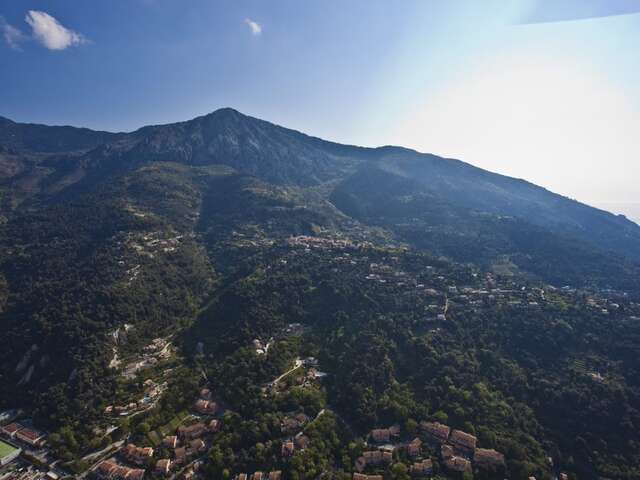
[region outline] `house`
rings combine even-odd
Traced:
[[[424,422],[424,421],[420,423],[421,430],[433,441],[439,443],[444,443],[448,440],[450,432],[450,427],[447,426],[438,422]]]
[[[195,452],[201,452],[205,450],[206,450],[206,446],[203,440],[201,439],[193,439],[189,444],[190,449],[194,451]]]
[[[154,449],[150,447],[137,447],[133,444],[129,444],[121,450],[121,456],[126,460],[139,466],[146,465],[151,458],[153,457]]]
[[[353,476],[353,480],[383,480],[383,476],[381,475],[367,475],[359,473],[354,473]]]
[[[433,463],[431,459],[426,459],[421,462],[416,462],[411,465],[410,470],[411,475],[418,476],[423,476],[432,474],[433,470]]]
[[[247,474],[245,473],[241,473],[236,476],[235,480],[247,480]]]
[[[367,464],[366,460],[364,456],[362,456],[357,459],[355,463],[354,468],[357,472],[361,472],[365,469]]]
[[[211,400],[212,398],[212,393],[209,388],[204,388],[200,390],[200,398],[206,400]]]
[[[363,456],[367,465],[379,465],[382,461],[382,452],[378,450],[374,451],[369,451],[363,452]]]
[[[161,459],[156,462],[154,470],[154,474],[164,476],[168,474],[170,470],[171,460],[169,459]]]
[[[454,451],[452,446],[446,444],[441,446],[441,456],[443,460],[446,460],[454,456]]]
[[[174,450],[174,463],[178,464],[182,464],[186,463],[187,458],[186,449],[185,447],[179,447]]]
[[[215,414],[218,410],[218,406],[216,402],[211,401],[203,399],[199,399],[195,402],[194,409],[199,413],[205,415],[211,415]]]
[[[194,478],[195,476],[195,472],[193,468],[189,468],[178,477],[181,480],[190,480]]]
[[[559,480],[568,480],[568,475],[565,473],[561,473],[559,478],[561,479]]]
[[[262,480],[263,476],[263,473],[259,471],[256,471],[252,476],[252,480]]]
[[[391,436],[389,429],[374,429],[371,433],[371,437],[374,442],[381,443],[389,442],[390,440],[390,434]]]
[[[178,427],[177,432],[179,437],[187,440],[191,440],[203,436],[207,430],[205,424],[200,422],[189,426],[182,426]]]
[[[452,456],[444,461],[444,464],[447,469],[454,472],[465,473],[463,472],[471,471],[471,462],[463,457],[456,456]]]
[[[113,473],[119,466],[113,462],[105,461],[98,465],[95,471],[97,476],[104,479],[111,478]]]
[[[214,433],[219,431],[221,427],[221,423],[218,419],[214,419],[209,422],[208,427],[209,432]]]
[[[282,422],[281,426],[281,430],[285,433],[292,434],[296,432],[301,426],[300,422],[294,418],[285,418]]]
[[[407,454],[411,457],[413,457],[417,456],[421,453],[422,441],[418,438],[416,437],[413,441],[406,445]]]
[[[100,464],[96,470],[96,475],[101,478],[111,478],[111,475],[115,470],[119,466],[112,462],[106,461]]]
[[[128,471],[125,476],[123,480],[143,480],[145,475],[145,470],[141,469],[127,469]]]
[[[504,465],[505,458],[503,454],[492,449],[486,449],[476,448],[474,454],[474,462],[478,467],[483,468],[493,468],[498,467]]]
[[[45,433],[18,423],[12,423],[2,428],[3,433],[4,433],[10,437],[15,438],[35,447],[40,447],[44,444],[46,437]]]
[[[368,465],[372,465],[375,466],[383,464],[391,464],[393,459],[392,452],[376,450],[374,451],[369,451],[363,452],[363,455],[356,460],[355,467],[356,470],[361,471]]]
[[[14,422],[4,426],[0,429],[0,431],[11,438],[15,437],[16,433],[23,428],[24,428],[21,424],[17,423]]]
[[[268,480],[281,480],[282,475],[282,471],[278,470],[277,471],[273,471],[269,473],[268,478]]]
[[[286,458],[290,457],[294,454],[295,450],[295,447],[294,442],[290,441],[286,441],[282,443],[281,452],[282,456]]]
[[[163,439],[162,444],[167,448],[171,449],[175,449],[177,445],[178,438],[174,435],[175,436],[168,436]]]
[[[97,468],[95,472],[97,477],[104,480],[143,480],[146,471],[142,469],[134,469],[121,466],[113,462],[107,461],[103,461]]]
[[[295,441],[295,446],[299,449],[303,449],[307,448],[310,442],[310,440],[308,436],[304,435],[299,435],[295,438],[294,443]]]
[[[453,430],[449,438],[449,442],[457,449],[465,453],[469,454],[473,453],[476,447],[477,439],[475,436],[459,430]]]

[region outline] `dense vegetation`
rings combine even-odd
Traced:
[[[477,478],[550,478],[562,470],[586,478],[638,478],[640,474],[640,361],[639,252],[640,226],[519,181],[494,175],[461,163],[397,148],[366,149],[332,144],[226,110],[187,122],[116,135],[73,129],[23,125],[0,119],[0,322],[4,340],[0,355],[0,407],[24,407],[40,427],[51,430],[54,451],[80,471],[82,456],[125,435],[139,443],[151,442],[183,421],[201,385],[208,384],[227,410],[204,467],[213,478],[279,468],[291,479],[311,479],[326,471],[338,478],[351,475],[370,429],[400,424],[404,440],[419,434],[419,422],[433,419],[476,435],[482,448],[495,448],[507,456],[503,472],[476,471]],[[106,429],[105,406],[132,401],[148,379],[168,384],[159,402],[142,415],[119,422],[116,433],[96,435],[96,427]],[[171,338],[177,353],[166,363],[126,378],[114,352],[130,363],[156,337]],[[280,451],[286,419],[301,412],[309,419],[303,431],[310,444],[284,460]],[[269,383],[305,357],[316,357],[326,378],[307,382],[302,366],[273,389]],[[389,479],[408,479],[409,458],[396,452],[394,464],[383,471]],[[270,345],[267,353],[256,354],[255,339]],[[298,244],[289,237],[309,235]]]

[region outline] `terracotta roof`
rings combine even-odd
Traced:
[[[169,459],[161,459],[156,462],[155,467],[155,471],[158,472],[162,472],[167,473],[169,470],[171,462]]]
[[[107,461],[103,461],[103,462],[99,464],[97,468],[98,472],[99,475],[104,476],[109,476],[114,470],[114,469],[118,468],[118,465],[112,462]]]
[[[204,434],[206,430],[205,424],[201,423],[197,423],[189,426],[182,426],[178,427],[178,434],[183,437],[191,438],[195,438]]]
[[[379,442],[388,441],[390,437],[390,434],[389,429],[376,429],[372,430],[371,435],[374,441]]]
[[[423,431],[435,439],[441,442],[445,442],[448,438],[450,433],[450,427],[447,426],[438,422],[421,422],[420,426]]]
[[[454,446],[465,448],[470,450],[474,450],[476,446],[477,438],[474,436],[465,432],[458,430],[452,430],[449,440]]]
[[[202,450],[204,447],[205,449],[205,443],[200,439],[195,439],[190,442],[190,447],[195,450]]]
[[[145,474],[145,470],[141,469],[128,469],[128,471],[125,476],[125,480],[141,480],[143,479]]]
[[[293,454],[295,450],[294,442],[290,441],[286,441],[288,442],[283,442],[282,445],[281,452],[283,456],[289,456]]]
[[[44,433],[33,429],[27,428],[26,427],[19,430],[18,429],[17,435],[31,441],[36,441],[42,438],[46,435]]]
[[[504,456],[503,454],[492,449],[485,449],[477,448],[474,453],[474,462],[479,465],[482,466],[500,465],[504,463]]]
[[[412,464],[411,469],[411,473],[420,475],[421,474],[426,474],[431,472],[433,468],[433,463],[431,459],[426,459],[421,462],[417,462]]]
[[[3,426],[1,429],[7,433],[12,434],[25,427],[18,423],[10,423],[10,424]]]
[[[448,445],[442,445],[441,450],[441,454],[442,458],[446,459],[451,457],[454,455],[453,448],[452,446]]]
[[[445,466],[449,469],[454,471],[461,472],[467,471],[471,469],[471,463],[466,459],[457,456],[453,456],[445,460]]]
[[[170,448],[175,448],[175,447],[177,443],[177,436],[168,436],[163,439],[163,445],[164,445]]]
[[[280,480],[282,475],[282,471],[278,470],[277,471],[273,471],[269,473],[269,477],[268,475],[269,480]]]
[[[300,435],[295,438],[295,443],[298,448],[302,449],[307,448],[310,442],[310,438],[305,435]]]

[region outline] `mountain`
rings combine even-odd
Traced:
[[[339,212],[359,221],[389,229],[401,240],[460,261],[481,261],[484,265],[507,260],[517,268],[540,276],[555,283],[585,284],[590,283],[628,289],[637,287],[634,266],[640,259],[640,227],[622,216],[616,216],[553,193],[525,181],[494,174],[465,163],[397,147],[365,148],[332,143],[247,116],[228,108],[186,122],[142,128],[129,134],[110,134],[75,128],[19,124],[4,119],[1,127],[3,152],[0,164],[6,213],[22,201],[46,202],[72,198],[76,195],[95,190],[109,178],[116,179],[146,165],[161,163],[176,163],[192,169],[224,164],[238,174],[249,175],[271,184],[320,192],[318,201],[331,203]]]
[[[0,117],[0,318],[6,346],[0,352],[0,407],[21,407],[31,412],[37,424],[56,431],[55,451],[78,468],[106,407],[131,396],[144,379],[128,371],[153,338],[172,339],[179,353],[171,359],[170,389],[154,413],[119,428],[132,435],[169,423],[173,415],[188,407],[201,373],[240,419],[226,420],[236,430],[219,442],[235,453],[210,455],[210,474],[221,477],[223,470],[282,464],[254,461],[256,443],[274,449],[274,415],[297,409],[316,415],[322,409],[335,411],[321,431],[336,443],[310,455],[296,478],[313,478],[324,469],[351,469],[344,461],[358,452],[345,446],[372,427],[399,422],[408,436],[420,420],[436,420],[475,432],[483,445],[505,452],[508,460],[499,478],[551,478],[550,455],[564,468],[586,477],[633,478],[640,470],[637,430],[640,426],[640,323],[640,225],[559,195],[525,181],[495,174],[463,162],[398,147],[364,148],[325,141],[226,108],[186,122],[145,127],[130,133],[98,132],[86,129],[16,123]],[[302,355],[317,357],[329,375],[323,387],[271,399],[262,386]],[[273,346],[259,356],[250,346],[255,339]],[[302,335],[284,334],[299,323]]]

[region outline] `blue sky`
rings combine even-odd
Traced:
[[[593,204],[640,202],[635,179],[640,178],[640,18],[639,0],[482,0],[407,0],[400,2],[370,0],[318,1],[111,0],[107,2],[75,0],[43,1],[14,0],[0,3],[0,114],[18,121],[73,125],[118,131],[187,119],[226,106],[328,139],[365,145],[397,144],[464,160],[484,168],[527,179],[558,192]]]

